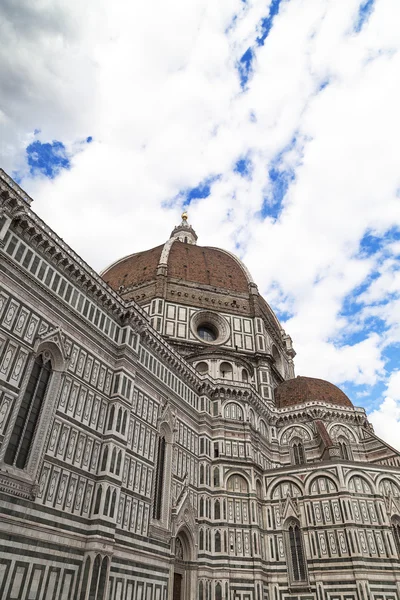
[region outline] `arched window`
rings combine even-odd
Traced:
[[[216,531],[215,534],[214,544],[215,552],[221,552],[221,535],[219,531]]]
[[[352,460],[352,455],[350,447],[348,441],[343,439],[344,438],[340,438],[338,441],[340,453],[341,458],[344,460]]]
[[[165,460],[166,440],[164,436],[160,436],[158,444],[157,469],[155,481],[155,490],[153,510],[153,518],[157,519],[161,519],[162,511],[162,499],[164,476]]]
[[[99,512],[102,495],[102,487],[100,486],[97,491],[96,499],[94,509],[94,514],[98,514]]]
[[[117,465],[116,470],[116,474],[119,475],[120,473],[121,462],[122,458],[122,454],[121,449],[118,454]]]
[[[110,470],[113,474],[115,468],[116,456],[116,448],[114,447],[112,452],[112,456],[110,464]]]
[[[115,407],[113,404],[112,406],[109,413],[108,424],[107,428],[110,429],[112,429],[114,417],[115,411]]]
[[[203,529],[200,530],[199,539],[199,549],[202,550],[204,549],[204,533]]]
[[[233,369],[231,364],[227,362],[222,362],[220,366],[220,370],[221,376],[222,378],[229,379],[231,380],[233,376]]]
[[[201,580],[199,583],[199,600],[204,600],[204,598],[203,583]]]
[[[297,582],[306,581],[306,566],[304,554],[301,530],[298,522],[292,519],[287,526],[287,537],[286,541],[288,560],[289,572],[293,582]]]
[[[219,520],[221,518],[220,509],[220,501],[218,500],[216,500],[214,504],[214,518],[215,520]]]
[[[88,600],[96,600],[96,595],[98,586],[99,574],[101,562],[101,555],[97,555],[94,562],[92,574]]]
[[[222,600],[222,588],[220,583],[217,583],[216,587],[215,588],[215,600]]]
[[[213,483],[214,487],[219,487],[220,485],[220,474],[219,469],[220,468],[216,467],[213,472]]]
[[[262,500],[262,486],[260,480],[257,479],[256,482],[256,494],[258,499],[261,500]]]
[[[303,441],[297,440],[292,444],[292,450],[293,460],[294,464],[299,465],[303,464],[306,462],[305,455],[304,446],[302,442]]]
[[[109,515],[112,519],[114,516],[116,500],[116,490],[114,490],[112,495],[110,511],[110,515]]]
[[[275,365],[279,372],[281,371],[281,366],[282,362],[281,360],[281,356],[276,346],[274,344],[272,347],[272,355]]]
[[[127,417],[127,411],[124,412],[124,413],[122,429],[122,433],[124,436],[126,431]]]
[[[6,464],[14,465],[20,469],[24,469],[27,463],[40,413],[45,395],[48,388],[52,372],[52,364],[49,356],[46,360],[41,353],[35,360],[22,400],[5,454],[4,460]]]
[[[106,589],[106,585],[108,568],[109,559],[105,556],[102,561],[99,579],[98,590],[98,592],[96,600],[104,600],[104,594]]]
[[[109,505],[110,504],[111,488],[109,487],[108,486],[105,498],[103,514],[107,516],[108,515]]]
[[[204,501],[203,497],[200,498],[199,509],[199,516],[202,517],[204,516]]]
[[[267,427],[265,421],[261,420],[260,419],[260,424],[259,426],[260,432],[263,437],[267,437]]]
[[[237,404],[233,402],[229,402],[231,403],[226,404],[224,412],[225,416],[226,419],[241,420],[243,420],[243,411],[241,407]]]
[[[120,407],[118,411],[118,414],[116,427],[116,431],[119,432],[121,427],[122,415],[122,408]]]
[[[242,381],[247,383],[249,378],[248,377],[248,373],[246,369],[242,369]]]
[[[208,365],[206,362],[202,361],[198,363],[197,363],[196,367],[195,367],[198,372],[203,375],[208,373]]]
[[[84,571],[82,579],[80,595],[80,600],[85,600],[87,590],[88,582],[90,567],[90,558],[89,556],[86,558]]]
[[[200,484],[204,484],[204,465],[202,464],[200,465],[199,474],[199,479]]]
[[[108,446],[106,446],[103,453],[101,468],[101,471],[105,471],[106,470],[108,455]]]
[[[393,535],[395,542],[398,555],[400,558],[400,519],[396,518],[394,518],[392,522],[392,529]]]
[[[248,493],[248,484],[245,478],[240,475],[234,475],[230,476],[227,482],[227,488],[228,492],[243,493]]]

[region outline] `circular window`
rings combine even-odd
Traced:
[[[208,342],[212,342],[216,340],[218,336],[218,332],[215,329],[215,328],[210,325],[205,324],[207,325],[200,325],[197,329],[197,333],[199,337]]]
[[[220,314],[209,311],[199,311],[192,316],[191,321],[191,331],[198,340],[208,344],[217,345],[224,344],[229,339],[230,333],[230,328],[228,322]]]

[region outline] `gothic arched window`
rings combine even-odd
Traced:
[[[116,456],[116,452],[117,452],[115,447],[114,446],[112,453],[112,455],[110,465],[110,471],[113,473],[115,469]]]
[[[199,600],[204,600],[203,583],[201,580],[199,583]]]
[[[305,455],[304,446],[301,440],[296,440],[292,445],[292,449],[293,461],[295,465],[300,465],[305,463],[306,462]]]
[[[111,409],[110,409],[108,421],[107,429],[112,429],[114,417],[115,411],[115,407],[116,406],[112,405]]]
[[[220,501],[218,500],[216,500],[214,506],[214,519],[216,520],[220,520],[221,516],[220,505]]]
[[[199,483],[202,484],[204,484],[204,465],[202,464],[201,463],[200,468]]]
[[[102,495],[102,487],[100,486],[97,491],[96,499],[94,509],[93,514],[98,514],[99,512]]]
[[[199,539],[199,549],[202,550],[204,549],[204,533],[202,529],[200,530]]]
[[[101,468],[101,471],[105,471],[106,470],[108,455],[108,446],[106,446],[103,453]]]
[[[393,535],[395,542],[398,555],[400,558],[400,520],[395,518],[392,522],[392,529]]]
[[[286,540],[287,552],[287,556],[290,576],[293,582],[299,582],[306,581],[306,565],[303,546],[302,535],[299,523],[293,519],[288,523],[286,531],[287,536]]]
[[[124,412],[124,413],[122,429],[122,433],[124,436],[126,431],[127,417],[127,411]]]
[[[88,600],[95,600],[96,598],[98,585],[99,575],[101,563],[101,555],[97,555],[94,562],[92,574]]]
[[[219,531],[216,531],[215,534],[214,544],[215,552],[221,552],[221,535]]]
[[[222,588],[220,583],[217,583],[215,590],[215,600],[222,600]]]
[[[108,514],[109,507],[111,494],[111,490],[109,486],[106,493],[105,500],[103,514],[107,516]]]
[[[155,481],[155,490],[153,510],[153,518],[157,519],[161,519],[162,511],[162,498],[164,478],[165,459],[166,441],[165,436],[160,436],[158,444],[157,469]]]
[[[23,397],[5,454],[4,460],[6,464],[14,465],[20,469],[24,469],[27,463],[43,402],[48,388],[52,373],[52,364],[49,357],[40,354],[35,360]]]
[[[213,481],[214,487],[219,487],[220,485],[220,474],[219,469],[220,468],[216,467],[213,472]]]
[[[343,439],[344,438],[340,438],[338,441],[340,453],[341,458],[344,460],[352,460],[352,456],[350,447],[348,441]]]

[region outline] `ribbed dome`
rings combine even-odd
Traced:
[[[345,393],[333,384],[327,381],[320,379],[301,376],[282,382],[275,390],[275,400],[277,408],[283,408],[297,405],[305,402],[320,401],[343,407],[353,407],[352,403]]]
[[[248,293],[249,277],[239,260],[229,253],[212,247],[202,247],[175,239],[166,255],[167,277],[178,282],[182,281],[209,286],[234,292]],[[165,246],[158,247],[123,258],[104,271],[102,275],[105,281],[118,292],[121,285],[125,288],[133,288],[156,279],[158,266],[162,263],[162,254]]]
[[[121,286],[127,287],[140,285],[151,281],[155,279],[160,258],[164,245],[145,251],[130,255],[118,261],[105,270],[102,274],[103,279],[117,292]]]

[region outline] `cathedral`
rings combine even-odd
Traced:
[[[4,171],[0,172],[0,600],[400,600],[400,453],[376,436],[363,408],[355,406],[346,394],[328,381],[294,374],[294,346],[241,260],[223,249],[201,246],[185,212],[168,239],[156,247],[120,258],[98,275],[31,208],[32,200]]]

